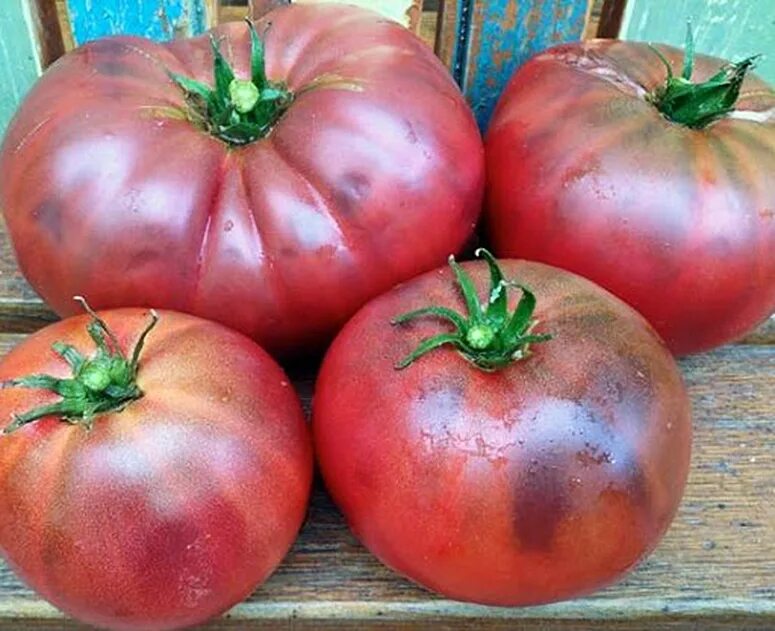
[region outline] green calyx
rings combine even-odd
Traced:
[[[188,113],[191,120],[212,135],[231,145],[238,146],[248,144],[266,136],[291,104],[294,95],[282,84],[270,81],[266,76],[264,46],[252,23],[248,20],[251,37],[251,76],[250,80],[236,78],[233,70],[221,52],[219,42],[211,36],[214,65],[213,87],[185,76],[170,72],[170,77],[185,93],[189,109]]]
[[[36,420],[50,416],[59,416],[62,421],[90,429],[96,416],[103,413],[119,411],[132,401],[142,398],[143,394],[136,382],[139,360],[146,338],[158,321],[158,315],[152,309],[150,322],[140,335],[130,357],[125,355],[116,338],[101,318],[91,309],[83,298],[76,297],[92,319],[87,326],[87,330],[97,349],[93,356],[85,357],[73,346],[59,342],[53,344],[53,350],[68,363],[72,371],[71,378],[62,379],[47,375],[32,375],[15,379],[4,383],[2,387],[15,387],[48,389],[62,397],[56,402],[36,408],[15,417],[2,433],[8,434]]]
[[[446,320],[455,327],[453,331],[439,334],[422,340],[416,349],[396,365],[396,369],[403,369],[425,354],[447,344],[455,347],[465,359],[484,371],[492,371],[504,368],[530,355],[530,344],[551,340],[551,334],[532,334],[537,322],[533,317],[536,304],[535,295],[525,286],[505,279],[500,268],[491,253],[484,249],[478,249],[475,256],[486,259],[490,271],[491,285],[487,304],[481,304],[471,279],[457,263],[453,256],[449,256],[449,264],[453,270],[468,312],[464,315],[446,307],[431,306],[406,313],[395,318],[391,324],[399,325],[420,317],[434,317]],[[508,312],[508,288],[521,289],[522,295],[514,311]]]
[[[704,82],[694,84],[691,80],[694,62],[694,41],[690,23],[687,27],[687,34],[683,69],[680,77],[674,76],[670,64],[659,50],[651,46],[667,69],[667,81],[646,97],[668,120],[693,129],[701,129],[733,111],[740,93],[741,86],[746,75],[756,64],[759,55],[749,57],[737,63],[731,63],[724,66],[714,75]]]

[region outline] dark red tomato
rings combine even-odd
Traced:
[[[270,81],[259,85],[258,102],[244,115],[233,108],[246,108],[257,95],[246,79],[263,75],[263,67],[251,74],[251,41],[246,24],[225,24],[212,33],[242,82],[232,102],[228,73],[219,93],[225,100],[202,113],[202,96],[192,92],[187,100],[167,71],[213,85],[213,56],[208,36],[162,44],[131,37],[112,37],[87,44],[54,63],[26,99],[9,130],[0,157],[0,199],[21,269],[38,293],[62,316],[75,313],[71,295],[86,295],[95,308],[156,305],[216,320],[251,336],[271,352],[287,353],[324,343],[365,301],[405,279],[437,266],[468,239],[480,210],[484,184],[483,147],[472,114],[445,68],[426,45],[403,27],[368,11],[351,7],[298,5],[280,8],[255,25],[266,49],[265,68]],[[252,132],[240,123],[253,120]]]
[[[618,579],[658,544],[679,504],[687,476],[691,441],[690,406],[678,369],[667,348],[640,315],[590,281],[542,264],[512,260],[501,261],[506,279],[523,282],[533,290],[539,303],[525,335],[551,332],[552,340],[508,350],[508,357],[524,357],[499,370],[485,372],[471,362],[488,363],[490,369],[505,357],[497,348],[497,340],[490,335],[498,326],[472,326],[464,338],[483,349],[494,338],[496,352],[471,353],[468,361],[448,343],[420,357],[400,371],[394,365],[427,338],[453,330],[441,320],[426,316],[412,324],[390,326],[391,318],[430,304],[461,311],[463,303],[449,271],[437,270],[398,287],[366,305],[341,331],[325,358],[316,388],[312,423],[319,464],[329,490],[357,536],[381,561],[407,577],[450,598],[492,605],[532,605],[583,595]],[[481,296],[488,283],[488,268],[482,263],[463,263]],[[521,302],[521,316],[529,312],[529,297]]]
[[[73,424],[62,422],[63,414],[50,414],[26,424],[0,437],[0,551],[20,577],[47,600],[79,620],[109,629],[148,630],[176,629],[202,622],[246,598],[278,565],[293,542],[306,512],[312,473],[311,445],[299,401],[281,368],[251,340],[224,327],[190,316],[163,311],[157,327],[148,335],[137,373],[121,410],[95,414],[90,430],[73,409],[127,388],[114,364],[108,376],[90,359],[76,383],[69,381],[66,390],[83,394],[66,400],[45,389],[0,389],[0,415],[6,422],[43,404],[66,407]],[[32,374],[46,374],[65,379],[72,374],[67,362],[51,349],[54,342],[65,342],[88,358],[96,352],[86,330],[86,315],[58,322],[27,338],[0,362],[0,379],[6,380]],[[127,309],[101,313],[127,354],[149,318],[145,310]],[[143,394],[131,394],[135,384]]]
[[[533,58],[515,74],[502,97],[487,136],[487,224],[495,254],[543,261],[576,272],[600,284],[642,312],[677,355],[706,350],[741,337],[775,311],[775,116],[775,94],[763,81],[748,75],[733,110],[697,129],[667,119],[648,97],[666,82],[666,70],[657,53],[644,44],[601,40],[555,47]],[[704,82],[726,62],[698,55],[694,75]],[[679,74],[681,51],[666,46],[659,48]],[[723,81],[732,83],[740,69],[731,69]]]

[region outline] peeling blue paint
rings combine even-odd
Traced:
[[[469,31],[466,38],[466,67],[462,74],[462,87],[473,109],[482,131],[486,129],[499,96],[516,68],[533,55],[558,43],[579,40],[582,36],[588,4],[587,0],[475,0],[470,26],[466,26],[459,16],[458,26]]]
[[[201,33],[208,28],[208,16],[204,0],[67,0],[66,4],[75,43],[80,44],[103,36],[117,34],[130,34],[142,36],[157,40],[164,40]]]

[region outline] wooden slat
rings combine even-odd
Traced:
[[[32,0],[31,5],[31,11],[33,23],[36,30],[39,44],[41,64],[44,69],[54,61],[64,54],[65,50],[64,42],[56,3],[51,0]]]
[[[164,40],[201,33],[210,28],[217,18],[217,3],[212,0],[66,0],[66,5],[75,45],[107,35],[116,34],[134,34],[158,40]]]
[[[603,38],[614,38],[618,37],[626,3],[626,0],[603,0],[599,20],[596,36]]]
[[[467,26],[470,12],[470,3],[463,0],[441,0],[437,29],[435,50],[436,54],[450,70],[458,83],[462,82],[462,75],[463,59],[458,59],[458,51],[463,52],[469,33]]]
[[[422,15],[422,0],[341,0],[347,4],[356,5],[376,11],[402,24],[414,32],[419,33]],[[318,4],[326,2],[331,2],[333,0],[293,0],[294,3],[305,4]]]
[[[487,628],[536,630],[660,630],[677,629],[742,631],[775,628],[775,515],[771,494],[775,488],[775,435],[775,402],[770,398],[775,382],[775,348],[767,346],[733,346],[680,362],[692,396],[695,432],[693,463],[687,491],[676,521],[657,551],[621,584],[588,598],[549,606],[525,609],[497,609],[451,602],[432,595],[388,571],[356,542],[322,489],[315,492],[308,522],[287,560],[265,586],[226,617],[201,629],[210,631],[255,628],[260,624],[318,629],[361,628],[378,624],[398,629],[420,629],[435,625],[453,629]],[[82,628],[62,621],[59,614],[17,581],[4,565],[0,567],[0,628],[4,630],[35,629],[47,631]],[[297,367],[292,373],[308,410],[312,387],[312,370]],[[22,336],[0,335],[0,353],[18,341]]]
[[[2,10],[0,10],[0,87],[0,138],[25,94],[40,74],[42,64],[33,11],[34,7],[25,0],[2,0]]]
[[[734,61],[753,54],[763,54],[756,68],[756,74],[775,86],[775,0],[716,0],[712,2],[705,0],[671,0],[668,9],[665,3],[651,0],[627,0],[619,36],[623,39],[656,42],[684,46],[687,18],[692,20],[697,51],[717,56]]]
[[[280,6],[290,3],[290,0],[248,0],[248,8],[247,13],[255,19],[259,18],[270,11]],[[232,9],[237,9],[237,7],[232,7]]]
[[[475,113],[481,128],[486,129],[498,97],[516,68],[534,54],[558,43],[581,39],[590,8],[589,0],[445,0],[443,9],[438,51],[440,56],[453,71]]]

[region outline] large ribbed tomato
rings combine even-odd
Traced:
[[[252,72],[250,29],[244,24],[225,24],[212,32],[240,80],[232,87],[227,72],[219,87],[223,106],[203,114],[201,97],[192,91],[188,99],[167,71],[213,85],[213,56],[208,36],[162,44],[138,38],[112,37],[86,44],[55,63],[32,90],[9,129],[0,157],[0,201],[22,271],[41,296],[60,314],[73,314],[72,295],[85,295],[94,307],[153,306],[188,312],[220,322],[254,337],[269,351],[284,353],[321,344],[364,302],[402,280],[436,266],[466,241],[479,213],[484,183],[483,147],[472,114],[445,68],[424,43],[398,24],[363,9],[333,5],[287,5],[269,14],[255,26],[265,46],[265,84],[263,63]],[[254,116],[259,124],[252,130],[235,125]],[[259,99],[247,80],[259,76]]]
[[[424,274],[369,303],[342,329],[325,358],[316,387],[313,409],[313,433],[320,467],[326,484],[358,538],[387,565],[427,587],[457,599],[497,605],[537,604],[582,595],[618,579],[656,546],[678,507],[688,473],[691,433],[689,402],[677,367],[666,346],[641,316],[615,297],[585,279],[537,262],[501,261],[506,285],[497,280],[488,300],[484,300],[491,273],[482,262],[461,265],[473,280],[464,303],[449,269]],[[531,288],[538,302],[532,319],[532,294],[523,293],[513,317],[504,318],[499,304],[514,280]],[[406,325],[390,326],[395,317],[430,304],[444,308]],[[399,371],[396,364],[429,338],[422,351],[442,343]],[[448,311],[463,311],[466,303],[479,313],[466,320]],[[548,333],[554,337],[538,344],[535,335]],[[520,292],[515,287],[509,300],[513,309]]]
[[[45,374],[66,380],[74,369],[78,378],[65,382],[26,381],[27,387],[0,389],[0,428],[16,419],[17,430],[0,436],[0,551],[15,571],[42,596],[75,618],[104,628],[156,631],[198,624],[244,599],[275,569],[292,544],[305,515],[312,477],[311,445],[299,401],[281,368],[249,338],[216,324],[186,315],[162,311],[158,325],[149,333],[136,371],[128,370],[121,358],[99,359],[86,328],[88,317],[74,317],[49,326],[26,339],[0,362],[0,381]],[[138,308],[100,313],[128,356],[149,315]],[[57,408],[22,416],[44,404]],[[113,352],[116,348],[102,332],[97,333]],[[57,388],[68,397],[58,396],[43,386]],[[78,412],[93,412],[91,421]]]
[[[681,354],[705,350],[738,338],[767,318],[775,309],[775,94],[762,80],[747,75],[733,111],[709,116],[725,89],[732,101],[741,66],[728,68],[719,88],[701,87],[688,96],[686,84],[676,78],[671,96],[659,106],[680,123],[669,120],[654,104],[666,79],[666,68],[656,51],[644,44],[601,40],[556,47],[536,56],[515,74],[502,97],[487,135],[487,222],[494,251],[500,256],[538,260],[574,271],[599,283],[640,311],[665,339],[674,352]],[[722,60],[698,55],[694,62],[694,76],[704,82],[726,63]],[[681,65],[679,49],[660,47],[678,75]]]

